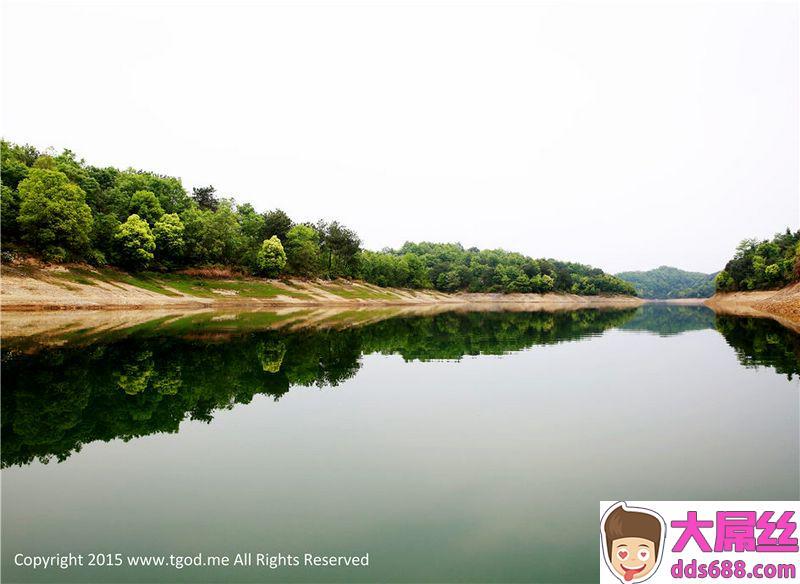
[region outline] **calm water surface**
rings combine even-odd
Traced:
[[[268,313],[173,318],[103,334],[80,329],[43,348],[33,340],[8,339],[3,350],[2,433],[2,552],[3,581],[139,582],[158,581],[414,581],[593,582],[598,578],[598,501],[628,499],[796,499],[800,494],[800,336],[772,321],[716,316],[706,308],[648,305],[641,309],[617,311],[446,313],[424,316],[330,314],[316,326]],[[181,554],[294,553],[371,555],[369,568],[202,568],[79,568],[39,571],[14,566],[13,555],[71,553]]]

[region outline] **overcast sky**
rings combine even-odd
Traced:
[[[664,264],[708,272],[721,269],[740,239],[799,227],[798,162],[798,8],[796,2],[631,4],[529,3],[482,4],[195,2],[3,1],[2,135],[13,141],[71,149],[92,164],[146,169],[181,177],[186,187],[208,184],[261,210],[280,206],[297,220],[338,219],[358,232],[367,248],[397,247],[407,240],[460,241],[466,246],[495,247],[593,264],[609,271],[652,268]]]

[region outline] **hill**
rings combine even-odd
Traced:
[[[668,266],[661,266],[655,269],[647,271],[634,271],[617,273],[616,277],[633,284],[641,296],[645,298],[666,299],[708,297],[713,295],[715,287],[714,281],[716,274],[708,274],[697,272],[691,272]]]

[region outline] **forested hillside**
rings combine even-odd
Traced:
[[[279,209],[258,211],[249,203],[237,204],[233,198],[219,194],[213,186],[199,187],[188,193],[179,179],[145,171],[88,165],[68,149],[59,154],[2,141],[2,245],[7,260],[16,252],[32,254],[51,262],[84,261],[96,266],[111,265],[131,271],[175,271],[189,267],[222,265],[245,273],[271,277],[290,276],[336,278],[360,278],[379,285],[454,291],[495,292],[569,292],[579,294],[634,294],[633,286],[596,268],[576,263],[534,258],[502,250],[464,249],[460,244],[408,243],[398,250],[365,251],[357,234],[336,220],[298,223]]]
[[[714,279],[717,274],[707,274],[696,272],[690,272],[667,266],[661,266],[653,270],[624,272],[616,274],[617,277],[633,284],[640,295],[645,298],[659,299],[696,298],[710,297],[714,292]]]
[[[770,240],[745,239],[739,244],[733,257],[716,277],[716,287],[718,291],[741,291],[779,288],[800,279],[800,231],[792,232],[787,228],[786,232],[777,234]]]

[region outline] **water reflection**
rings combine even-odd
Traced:
[[[182,318],[164,318],[134,327],[105,331],[101,336],[84,330],[65,339],[63,345],[32,350],[31,345],[12,344],[3,351],[2,434],[2,467],[55,459],[62,461],[92,441],[128,440],[155,433],[176,433],[183,419],[210,421],[215,411],[250,402],[259,393],[277,400],[294,386],[334,387],[358,373],[362,354],[396,354],[408,361],[457,360],[467,355],[497,355],[599,335],[614,327],[671,336],[686,331],[716,328],[734,349],[744,367],[768,366],[790,378],[800,370],[800,337],[772,320],[717,316],[704,307],[647,305],[639,309],[550,312],[448,312],[423,316],[402,315],[390,319],[391,313],[338,313],[312,321],[317,326],[300,326],[297,313],[284,318],[274,313],[254,313],[222,317],[208,313]]]
[[[635,313],[633,317],[623,324],[622,328],[628,330],[640,330],[654,333],[663,336],[669,336],[691,331],[715,328],[715,313],[709,308],[702,306],[689,306],[660,303],[646,304]]]
[[[779,323],[770,319],[745,318],[720,315],[716,317],[715,326],[723,335],[730,346],[734,348],[740,363],[745,367],[752,368],[767,366],[791,379],[800,372],[800,335],[784,327]]]

